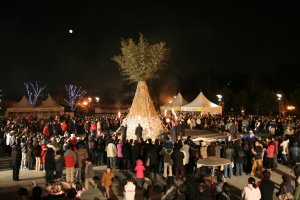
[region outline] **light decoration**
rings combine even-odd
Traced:
[[[170,119],[168,118],[166,118],[166,122],[169,123],[170,123]]]
[[[86,91],[81,89],[81,87],[78,88],[77,86],[70,84],[69,85],[65,85],[66,91],[67,89],[68,98],[66,99],[64,99],[70,107],[70,108],[73,112],[77,107],[79,101],[80,103],[80,101],[87,92]]]
[[[100,98],[99,97],[95,97],[96,102],[98,103],[100,100]]]
[[[119,120],[121,116],[121,112],[119,110],[118,114]]]
[[[92,100],[92,98],[90,97],[88,97],[88,101],[91,102]]]
[[[83,106],[87,106],[88,104],[88,102],[87,101],[83,101],[82,104]]]
[[[29,102],[32,106],[35,106],[37,102],[39,97],[40,97],[43,90],[45,89],[46,85],[42,87],[40,86],[39,86],[38,82],[35,82],[35,84],[29,83],[24,83],[24,84],[26,88],[27,93]]]

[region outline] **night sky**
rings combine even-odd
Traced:
[[[165,41],[171,49],[171,56],[168,64],[159,81],[164,89],[176,91],[182,90],[187,94],[189,87],[199,91],[203,86],[190,86],[199,78],[204,71],[211,70],[220,76],[224,75],[220,85],[227,82],[225,76],[235,73],[254,74],[254,76],[264,73],[272,75],[275,84],[281,69],[288,69],[297,70],[300,66],[300,55],[299,40],[300,32],[298,7],[282,1],[279,5],[263,3],[243,4],[209,3],[198,3],[182,1],[178,4],[171,1],[139,1],[128,3],[115,1],[92,3],[67,3],[37,4],[30,4],[27,0],[20,3],[12,4],[1,4],[0,11],[0,68],[1,72],[0,87],[8,94],[17,94],[21,95],[25,93],[24,82],[38,81],[47,85],[46,92],[52,94],[64,92],[64,85],[70,83],[80,85],[91,93],[98,93],[104,95],[109,91],[125,92],[128,88],[127,83],[120,76],[117,65],[111,60],[112,56],[120,53],[120,38],[137,38],[140,31],[152,42]],[[74,34],[69,34],[68,29],[73,29]],[[272,87],[272,81],[267,84]],[[286,86],[281,84],[282,90]]]

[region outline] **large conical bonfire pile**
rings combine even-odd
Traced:
[[[158,116],[151,99],[146,82],[144,81],[139,81],[137,87],[136,91],[129,114],[128,113],[126,121],[127,125],[127,137],[131,139],[135,139],[135,130],[139,123],[143,128],[143,138],[145,139],[149,138],[156,139],[159,134],[164,130],[162,123]]]
[[[113,57],[113,60],[118,63],[122,74],[126,76],[129,81],[138,82],[136,92],[128,115],[124,121],[127,125],[127,139],[136,139],[135,130],[139,123],[143,129],[142,137],[145,139],[149,138],[156,139],[160,133],[164,131],[163,125],[157,114],[150,96],[146,82],[147,80],[158,77],[158,72],[162,67],[167,57],[169,50],[165,47],[165,43],[161,43],[150,45],[143,35],[140,35],[138,44],[131,39],[121,41],[121,55]]]

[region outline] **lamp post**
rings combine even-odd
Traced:
[[[222,106],[222,112],[224,109],[224,102],[222,101],[223,97],[221,94],[217,94],[216,97],[217,95],[218,101],[220,106]]]
[[[276,94],[278,102],[278,108],[279,114],[280,116],[283,112],[282,97],[284,96],[280,93],[278,93]]]

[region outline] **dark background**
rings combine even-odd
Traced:
[[[140,31],[153,43],[163,41],[171,48],[171,57],[159,80],[149,81],[151,92],[155,102],[164,102],[167,96],[175,95],[179,90],[188,100],[192,100],[201,90],[212,100],[216,102],[216,93],[223,93],[229,110],[233,107],[240,108],[233,100],[237,94],[244,91],[250,99],[257,94],[252,91],[258,88],[275,93],[279,91],[284,93],[287,101],[297,103],[298,90],[300,83],[299,13],[297,5],[286,2],[272,3],[261,1],[249,3],[244,2],[232,4],[226,2],[220,3],[205,0],[201,3],[182,1],[177,3],[172,1],[105,1],[77,3],[69,1],[56,1],[52,3],[31,3],[27,1],[20,1],[13,3],[1,3],[0,10],[0,71],[1,75],[0,86],[3,90],[4,98],[18,100],[25,92],[24,82],[37,82],[47,85],[44,94],[49,93],[61,100],[65,94],[64,85],[72,83],[81,86],[88,91],[88,94],[101,96],[102,101],[109,103],[123,103],[130,102],[136,86],[123,81],[116,64],[110,60],[112,56],[120,53],[120,38],[137,38]],[[74,29],[73,35],[68,33],[68,29]],[[255,111],[254,107],[249,106],[249,110]]]

